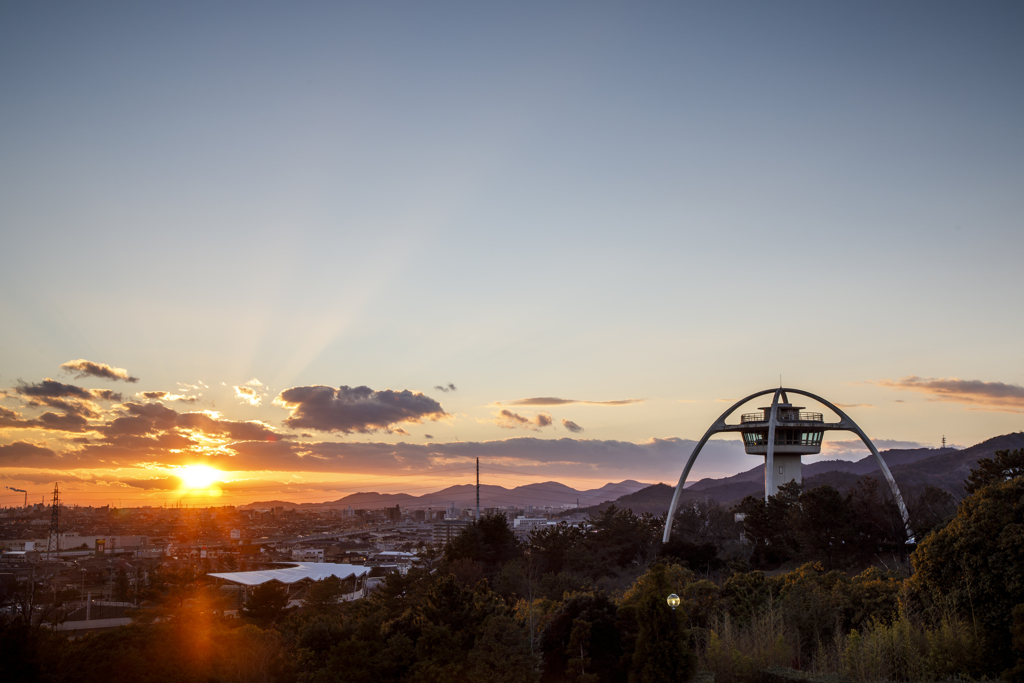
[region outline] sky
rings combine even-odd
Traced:
[[[1018,3],[514,3],[179,3],[6,3],[0,7],[0,463],[0,483],[41,498],[60,480],[65,500],[82,504],[162,504],[182,498],[230,505],[274,497],[313,503],[361,490],[425,492],[471,479],[473,458],[482,457],[486,481],[508,487],[551,479],[586,489],[611,481],[675,482],[695,441],[734,400],[781,383],[821,395],[845,409],[881,447],[968,446],[1024,426],[1024,319],[1020,314],[1020,255],[1024,250],[1024,9]],[[735,474],[758,464],[735,440],[712,440],[690,478]],[[831,432],[820,457],[863,458],[852,434]],[[192,464],[217,468],[216,485],[182,486]],[[4,488],[0,505],[20,504],[23,494]]]

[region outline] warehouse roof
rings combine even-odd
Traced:
[[[277,581],[284,584],[293,584],[304,580],[317,581],[333,576],[343,579],[351,577],[360,577],[368,573],[372,568],[359,565],[324,563],[300,563],[278,569],[242,572],[212,573],[208,575],[231,582],[251,586],[259,585],[272,581]]]

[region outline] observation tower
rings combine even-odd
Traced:
[[[909,542],[915,542],[907,510],[895,480],[877,449],[859,426],[840,409],[825,399],[805,391],[789,388],[780,388],[761,391],[746,397],[733,405],[714,422],[693,450],[683,470],[671,502],[663,535],[663,542],[669,542],[673,519],[690,470],[701,450],[712,435],[724,432],[740,432],[746,453],[765,457],[765,500],[776,494],[781,486],[792,481],[801,484],[801,456],[820,454],[824,431],[839,430],[854,432],[861,439],[875,458],[900,510]],[[832,410],[839,418],[838,422],[831,423],[825,422],[822,414],[803,412],[803,408],[789,403],[789,394],[804,396],[818,402]],[[769,394],[774,394],[771,405],[759,408],[760,412],[743,414],[738,424],[729,424],[725,420],[741,406],[754,399]]]

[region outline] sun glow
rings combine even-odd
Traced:
[[[184,488],[193,489],[208,489],[223,473],[213,468],[203,465],[190,465],[181,468],[177,473],[182,481]]]

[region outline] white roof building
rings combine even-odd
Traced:
[[[363,577],[370,572],[371,568],[359,565],[324,563],[311,563],[299,562],[291,566],[278,569],[241,572],[217,573],[210,573],[209,575],[229,582],[249,586],[261,585],[270,581],[277,581],[283,584],[289,585],[304,581],[316,581],[335,576],[343,580],[352,577],[358,579]]]

